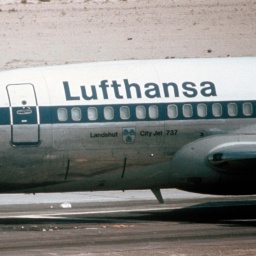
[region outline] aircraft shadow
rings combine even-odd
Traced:
[[[139,218],[150,221],[156,221],[177,222],[215,224],[221,224],[243,226],[256,226],[256,201],[245,201],[233,202],[222,202],[197,204],[192,206],[179,209],[153,212],[142,217]],[[136,217],[130,217],[136,219]]]
[[[10,218],[0,218],[0,225],[31,224],[61,224],[84,223],[89,223],[93,224],[102,223],[133,223],[156,222],[169,222],[192,223],[210,223],[241,226],[256,226],[256,200],[248,200],[246,201],[241,201],[213,202],[198,204],[180,209],[166,210],[161,209],[152,211],[153,210],[148,210],[136,212],[123,212],[98,214],[86,215],[73,215],[57,217],[41,218],[20,217]]]

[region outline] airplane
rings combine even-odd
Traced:
[[[236,58],[209,58],[117,61],[28,68],[0,72],[0,193],[26,193],[88,191],[127,190],[151,189],[159,202],[164,203],[160,190],[164,188],[175,188],[192,192],[223,195],[243,195],[256,193],[256,57],[238,57]]]

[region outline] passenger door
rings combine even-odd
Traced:
[[[7,90],[9,99],[10,109],[11,131],[11,142],[14,146],[36,145],[40,143],[40,122],[39,113],[36,95],[34,87],[32,84],[13,84],[7,86]]]

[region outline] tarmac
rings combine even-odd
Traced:
[[[0,227],[0,255],[78,255],[170,255],[174,256],[201,255],[217,255],[221,256],[246,255],[255,255],[256,251],[255,237],[256,233],[256,202],[254,196],[228,197],[200,195],[173,190],[164,190],[165,204],[158,204],[149,191],[113,192],[79,193],[50,194],[26,195],[8,195],[9,199],[7,203],[5,198],[1,200]]]

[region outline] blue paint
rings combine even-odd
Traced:
[[[24,107],[13,107],[12,110],[13,120],[13,124],[22,124],[20,125],[27,124],[37,124],[37,116],[36,107],[29,107],[29,109],[28,110],[32,113],[25,114],[18,114],[20,110],[21,113],[24,111]],[[25,120],[26,122],[23,121]]]
[[[39,107],[40,124],[54,124],[67,123],[65,124],[74,123],[98,123],[131,122],[156,121],[166,121],[171,120],[175,121],[182,120],[206,120],[229,119],[237,119],[252,118],[256,118],[256,101],[227,101],[223,102],[202,102],[170,103],[146,104],[128,104],[120,105],[122,104],[112,105],[96,105],[64,106],[45,106]],[[10,111],[8,107],[0,108],[0,125],[10,125]],[[171,104],[177,105],[178,110],[178,116],[172,119],[168,117],[167,108]],[[182,106],[185,104],[190,104],[193,110],[193,114],[191,118],[187,118],[183,116],[182,111]],[[130,117],[127,121],[120,118],[120,106],[128,106],[130,110]],[[60,108],[66,108],[68,112],[68,119],[63,122],[58,120],[57,111]],[[207,105],[207,117],[201,117],[197,115],[197,105],[201,103]],[[230,103],[237,103],[238,114],[233,117],[228,115],[227,105]],[[71,115],[71,110],[75,107],[81,109],[82,116],[81,120],[77,121],[72,120]],[[97,108],[98,112],[98,119],[93,121],[88,119],[87,112],[90,107]],[[111,120],[105,120],[104,115],[104,108],[110,106],[114,109],[114,118]],[[146,110],[146,118],[142,119],[138,119],[136,116],[136,106],[144,106]],[[215,103],[219,103],[222,107],[222,115],[219,117],[215,117],[212,112],[212,105]],[[250,116],[245,116],[243,113],[243,103],[252,103],[253,114]],[[151,119],[149,116],[149,107],[154,105],[158,107],[159,116],[155,119]],[[32,115],[28,122],[30,124],[36,124],[36,119],[35,115]],[[20,121],[15,116],[14,120],[14,124],[18,124]],[[16,111],[16,108],[13,108],[13,111]],[[33,106],[33,112],[35,109]]]
[[[137,122],[150,121],[187,120],[205,120],[228,119],[256,118],[256,112],[255,110],[251,116],[245,116],[242,109],[243,103],[251,103],[254,111],[256,108],[256,101],[234,101],[230,102],[227,101],[223,102],[200,102],[172,103],[146,104],[128,104],[120,105],[122,104],[112,105],[97,105],[99,106],[92,105],[82,106],[84,105],[76,106],[65,106],[45,107],[44,111],[40,110],[41,124],[46,124],[51,123],[50,115],[52,118],[52,123],[98,123],[105,122],[103,123],[126,122]],[[59,121],[57,117],[57,110],[60,108],[66,108],[68,112],[68,117],[67,121],[63,122]],[[80,121],[73,121],[71,118],[71,111],[73,107],[77,107],[81,109],[82,117]],[[178,109],[178,114],[177,118],[169,118],[168,116],[167,109],[170,104],[176,105]],[[184,104],[190,104],[193,110],[193,114],[191,118],[187,118],[183,116],[182,112],[182,108]],[[128,106],[130,110],[130,118],[126,120],[120,119],[120,106]],[[227,106],[230,103],[237,103],[238,114],[233,117],[228,115]],[[97,120],[89,120],[87,116],[87,110],[91,107],[97,108],[98,112],[98,116]],[[201,117],[197,115],[197,105],[202,103],[207,106],[207,117]],[[106,120],[104,117],[104,108],[111,106],[114,110],[114,118],[111,120]],[[146,110],[146,118],[142,119],[138,119],[136,116],[136,106],[144,106]],[[212,105],[215,103],[219,103],[222,107],[222,115],[219,117],[215,117],[212,112]],[[149,116],[149,106],[157,106],[159,114],[158,118],[152,120]]]

